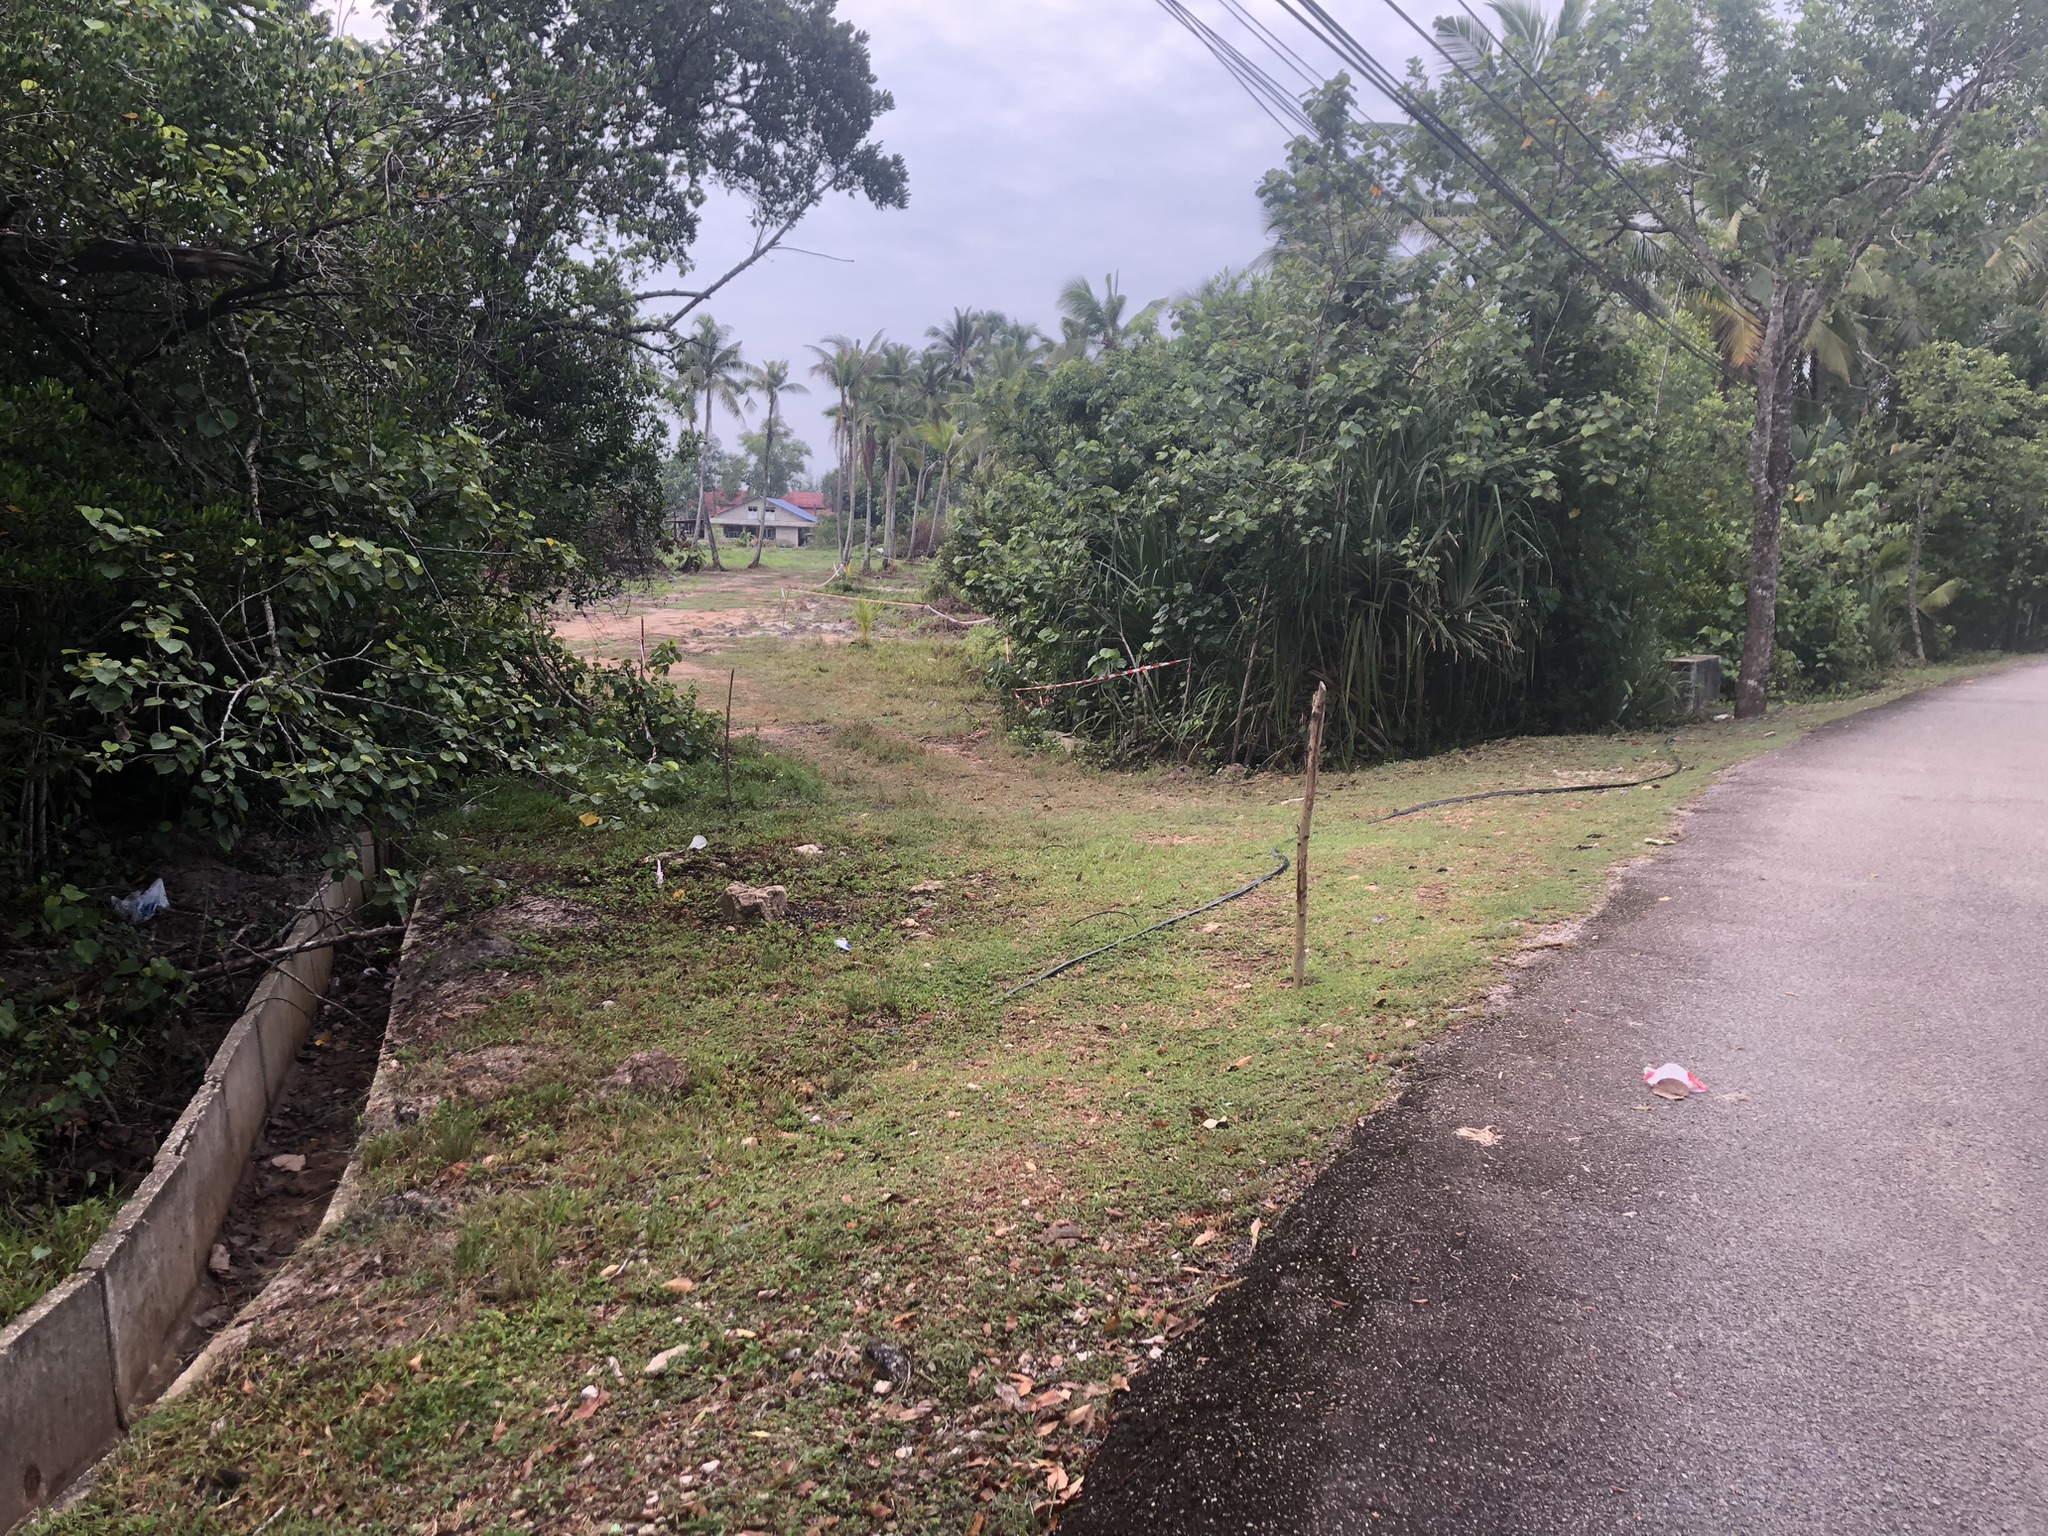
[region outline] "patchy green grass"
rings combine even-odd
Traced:
[[[120,1205],[110,1194],[35,1213],[24,1213],[0,1225],[0,1327],[34,1303],[43,1293],[70,1273],[104,1232]]]
[[[1857,706],[1842,702],[1678,733],[1686,773],[1654,787],[1457,806],[1377,828],[1369,819],[1399,805],[1484,789],[1645,775],[1666,760],[1660,737],[1527,739],[1323,780],[1314,848],[1310,986],[1291,988],[1291,879],[1008,1000],[1003,990],[1053,961],[1207,899],[1272,868],[1268,848],[1292,848],[1300,783],[1276,776],[1233,784],[1168,772],[1116,775],[1009,746],[957,643],[880,639],[872,649],[753,641],[734,649],[750,726],[809,765],[795,774],[749,759],[733,817],[714,796],[624,833],[588,832],[548,799],[510,791],[442,823],[444,891],[463,910],[544,893],[591,914],[581,929],[523,940],[508,995],[456,1018],[408,1070],[437,1070],[448,1053],[515,1045],[544,1066],[495,1097],[449,1100],[372,1148],[372,1198],[415,1190],[452,1204],[444,1220],[355,1220],[302,1261],[299,1297],[262,1331],[231,1376],[150,1417],[79,1507],[46,1523],[57,1532],[412,1532],[1027,1532],[1075,1485],[1121,1385],[1182,1330],[1358,1117],[1374,1108],[1423,1041],[1459,1024],[1533,935],[1592,906],[1614,867],[1673,834],[1673,810],[1717,769]],[[786,884],[802,923],[727,928],[715,905],[727,880]],[[665,1050],[683,1070],[661,1091],[610,1093],[602,1082],[627,1056]],[[657,887],[645,858],[701,832],[713,846]]]

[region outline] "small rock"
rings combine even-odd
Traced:
[[[794,853],[806,858],[815,858],[823,856],[826,852],[826,848],[814,843],[807,843],[796,846]]]
[[[864,1347],[864,1357],[871,1366],[896,1385],[908,1385],[912,1375],[913,1365],[910,1355],[898,1345],[882,1340],[872,1340]]]
[[[394,1120],[398,1125],[407,1126],[415,1124],[430,1115],[440,1105],[440,1097],[430,1095],[422,1097],[399,1099],[394,1106]]]
[[[658,1377],[666,1373],[672,1363],[688,1351],[689,1345],[678,1345],[662,1351],[653,1356],[643,1368],[642,1374],[646,1377]]]
[[[752,887],[736,882],[727,886],[720,898],[721,915],[729,922],[780,921],[788,915],[788,889],[780,885]]]
[[[284,1172],[296,1174],[304,1171],[306,1164],[306,1157],[298,1154],[279,1154],[269,1160],[272,1167]]]
[[[207,1263],[207,1269],[217,1277],[225,1279],[232,1274],[233,1266],[228,1250],[225,1245],[217,1243],[212,1246]]]
[[[233,1315],[231,1309],[225,1306],[215,1306],[199,1313],[192,1320],[194,1326],[203,1331],[210,1332],[216,1331],[227,1323]]]

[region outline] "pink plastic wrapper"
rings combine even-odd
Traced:
[[[1661,1097],[1677,1100],[1686,1098],[1692,1093],[1708,1093],[1708,1086],[1677,1062],[1668,1062],[1660,1067],[1645,1067],[1643,1077],[1651,1091]]]

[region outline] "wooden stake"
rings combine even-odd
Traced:
[[[644,675],[648,670],[649,666],[646,638],[646,625],[644,615],[640,620],[639,648],[641,669]]]
[[[737,671],[729,671],[728,696],[725,711],[723,756],[725,795],[729,814],[733,808],[731,783],[730,732],[734,681]]]
[[[1319,682],[1311,708],[1304,797],[1298,833],[1294,967],[1294,984],[1298,989],[1305,984],[1305,949],[1309,888],[1308,854],[1324,725],[1327,684]]]

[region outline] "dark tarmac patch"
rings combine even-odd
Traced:
[[[1197,1328],[1134,1384],[1060,1529],[1064,1536],[1406,1532],[1539,1536],[1617,1531],[1758,1536],[2026,1533],[2048,1530],[2048,1352],[2029,1323],[2048,1306],[2048,1228],[2034,1218],[2048,1145],[2037,1085],[2048,1078],[2048,949],[2048,667],[2036,664],[1904,699],[1736,770],[1699,799],[1681,843],[1634,873],[1613,905],[1497,1015],[1430,1050],[1402,1099],[1358,1130]],[[1643,1069],[1676,1059],[1713,1090],[1674,1104],[1645,1091]]]

